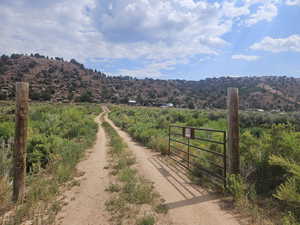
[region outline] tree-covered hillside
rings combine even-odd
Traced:
[[[291,111],[300,109],[300,79],[282,76],[282,77],[271,76],[259,77],[231,77],[209,78],[197,81],[147,79],[139,79],[127,76],[119,76],[115,77],[109,76],[101,72],[85,68],[83,64],[79,63],[74,59],[66,61],[61,58],[49,58],[38,54],[30,55],[13,54],[10,56],[3,55],[0,59],[0,100],[11,99],[15,96],[14,87],[16,81],[26,81],[30,82],[30,96],[32,100],[50,100],[56,102],[69,102],[76,101],[126,103],[131,99],[136,101],[138,105],[144,105],[149,106],[154,105],[158,106],[165,103],[173,103],[176,107],[195,108],[225,108],[226,104],[226,91],[228,87],[238,87],[240,91],[241,101],[241,108],[279,109],[286,111]]]

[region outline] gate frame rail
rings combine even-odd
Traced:
[[[195,164],[189,159],[192,157],[196,158],[199,157],[190,152],[191,148],[212,154],[223,159],[223,167],[217,164],[209,161],[209,163],[223,170],[222,176],[213,172],[198,164],[197,163],[197,168],[203,171],[210,176],[217,178],[223,181],[225,189],[226,188],[227,166],[227,138],[226,131],[222,130],[213,129],[205,128],[199,128],[187,126],[169,125],[169,130],[168,134],[169,138],[168,151],[169,155],[173,154],[179,158],[187,163],[187,167],[186,165],[171,157],[169,157],[188,170],[191,170],[190,166]],[[190,140],[198,140],[202,142],[218,144],[223,146],[223,153],[213,151],[209,149],[204,148],[195,146],[190,143]],[[195,136],[195,131],[203,131],[215,133],[223,133],[223,141],[212,140],[210,139],[202,138]],[[180,149],[171,144],[172,142],[179,143],[187,147],[187,151],[186,149]],[[187,159],[181,156],[177,153],[170,149],[174,149],[181,152],[187,154]],[[171,132],[173,128],[178,128],[182,129],[182,134],[177,133],[175,132]],[[187,143],[183,142],[183,141],[172,138],[174,136],[175,136],[187,139]]]

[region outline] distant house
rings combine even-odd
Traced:
[[[271,110],[271,112],[278,113],[280,112],[280,109],[275,109]]]
[[[163,108],[167,108],[174,107],[174,104],[172,103],[166,103],[168,104],[163,104],[159,107]]]
[[[136,103],[136,100],[129,100],[128,103],[130,105],[136,105],[137,101]]]

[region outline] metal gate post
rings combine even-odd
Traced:
[[[171,126],[169,126],[169,133],[168,146],[168,155],[172,154],[171,153],[170,148],[170,143],[171,139],[170,141],[171,136],[170,138],[171,134]]]
[[[188,169],[190,169],[190,138],[188,138]]]
[[[224,132],[223,137],[223,148],[224,152],[222,153],[224,154],[223,158],[224,174],[224,187],[226,190],[227,182],[227,139],[226,132]]]

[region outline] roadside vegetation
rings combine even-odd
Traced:
[[[240,118],[241,128],[240,146],[241,156],[241,176],[229,176],[227,190],[232,195],[236,208],[243,212],[252,216],[254,222],[260,224],[265,224],[296,225],[300,224],[300,129],[299,113],[284,113],[286,114],[263,112],[241,112]],[[111,112],[109,116],[113,120],[116,125],[125,130],[137,141],[144,145],[164,154],[168,152],[168,127],[171,124],[227,130],[226,116],[226,112],[221,110],[217,111],[170,109],[136,107],[116,106],[110,106]],[[219,160],[211,156],[201,152],[195,152],[199,158],[198,163],[207,167],[211,170],[216,170],[208,161],[219,164]],[[209,180],[204,178],[207,177],[195,167],[192,173],[194,180],[206,186]],[[222,151],[222,149],[213,144],[200,143],[199,145],[217,151]],[[217,141],[219,137],[215,135],[209,137]]]
[[[135,167],[136,160],[132,153],[128,150],[126,145],[121,138],[110,124],[104,121],[103,126],[109,138],[110,152],[109,150],[110,162],[109,168],[113,178],[106,190],[111,193],[111,198],[105,203],[106,209],[110,212],[112,223],[120,225],[124,224],[149,225],[153,225],[160,220],[164,219],[164,214],[167,213],[167,209],[163,206],[162,201],[157,193],[153,190],[153,184],[139,175],[137,170]]]
[[[97,125],[94,121],[95,116],[100,113],[100,109],[99,105],[93,104],[77,104],[79,105],[60,104],[34,103],[30,104],[30,111],[28,129],[27,157],[26,198],[24,204],[20,205],[16,205],[11,202],[12,188],[12,148],[8,148],[6,144],[14,135],[14,105],[8,102],[4,103],[2,101],[0,109],[0,224],[7,225],[20,224],[25,221],[29,220],[34,224],[52,224],[54,220],[55,215],[61,207],[61,203],[57,199],[61,186],[65,184],[72,186],[77,182],[72,182],[72,178],[75,172],[74,168],[83,155],[85,149],[92,145],[95,139],[97,129]]]

